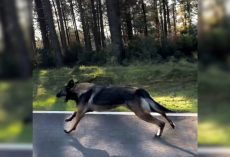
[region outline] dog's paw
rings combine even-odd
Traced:
[[[160,138],[162,136],[160,135],[155,134],[156,139],[157,138]]]
[[[68,131],[64,129],[64,132],[68,134],[72,131]]]
[[[172,121],[171,126],[174,130],[176,126]]]
[[[156,132],[155,137],[161,137],[161,129],[158,129],[157,134]]]
[[[68,122],[72,120],[68,118],[64,120],[66,121],[64,122]]]

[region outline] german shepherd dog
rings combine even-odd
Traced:
[[[75,130],[79,122],[84,116],[86,112],[95,111],[102,111],[114,108],[121,105],[125,106],[135,113],[136,116],[145,121],[150,123],[155,124],[159,127],[156,136],[161,137],[165,124],[166,123],[152,116],[150,113],[152,111],[156,112],[160,114],[168,121],[172,128],[175,128],[175,124],[166,116],[165,112],[172,112],[161,105],[151,98],[150,94],[145,90],[140,88],[130,87],[106,86],[102,86],[91,83],[84,83],[74,82],[74,80],[70,80],[66,86],[59,92],[55,95],[59,98],[61,97],[65,97],[65,101],[71,100],[75,101],[78,108],[78,112],[75,111],[70,117],[65,120],[66,122],[71,121],[75,116],[76,121],[70,130],[63,130],[67,133],[69,133],[74,130]]]

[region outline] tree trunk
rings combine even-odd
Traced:
[[[160,16],[161,32],[160,34],[161,36],[161,45],[162,43],[163,42],[165,38],[164,27],[163,15],[162,10],[162,3],[160,0],[159,2]]]
[[[99,38],[100,34],[98,30],[98,27],[96,14],[95,5],[95,1],[93,0],[91,0],[91,6],[92,14],[93,22],[92,20],[93,32],[94,40],[97,53],[99,51],[101,47]]]
[[[99,14],[100,28],[101,43],[103,47],[107,46],[105,44],[105,38],[104,29],[103,16],[101,4],[101,0],[98,0],[98,6]]]
[[[188,16],[187,19],[188,17],[189,29],[190,29],[192,25],[191,11],[191,9],[190,0],[186,0],[186,2],[187,10],[186,8]]]
[[[61,66],[62,64],[62,54],[60,45],[58,39],[55,29],[54,24],[52,12],[52,8],[50,2],[51,1],[45,0],[40,0],[42,1],[43,11],[44,9],[44,14],[48,30],[49,36],[51,42],[51,46],[54,51],[55,55],[55,62],[57,67]]]
[[[34,16],[33,7],[33,1],[31,0],[27,0],[28,6],[29,21],[30,21],[29,25],[30,31],[29,30],[30,36],[30,41],[31,39],[30,46],[31,51],[32,49],[32,53],[31,55],[33,58],[34,61],[34,53],[36,48],[35,33],[34,29],[33,14]]]
[[[109,24],[111,37],[112,43],[112,53],[116,54],[117,58],[117,62],[121,64],[123,59],[124,59],[124,52],[122,40],[121,29],[120,9],[119,6],[119,0],[106,0],[107,11]]]
[[[100,48],[103,47],[101,37],[100,27],[101,29],[100,24],[100,12],[99,11],[100,7],[99,9],[99,4],[98,0],[96,0],[96,5],[95,3],[96,11],[96,15],[97,23],[98,37],[99,38],[98,41],[99,39]]]
[[[86,16],[86,21],[85,25],[87,32],[86,30],[87,34],[87,40],[89,47],[88,45],[89,49],[89,52],[92,51],[92,47],[91,38],[90,29],[89,18],[90,17]]]
[[[52,3],[54,8],[54,12],[57,19],[57,23],[59,34],[60,38],[61,36],[61,32],[60,23],[60,19],[58,15],[58,10],[57,12],[56,6],[54,0],[52,0]],[[61,40],[61,42],[62,42],[62,41]]]
[[[60,5],[60,7],[63,19],[64,26],[64,30],[66,35],[67,43],[67,45],[70,45],[70,38],[68,25],[68,21],[67,21],[65,8],[63,3],[67,2],[65,0],[61,0]]]
[[[141,0],[141,5],[143,17],[144,23],[144,35],[147,36],[148,36],[147,22],[146,13],[146,7],[144,1],[145,0]]]
[[[90,36],[89,25],[85,15],[85,12],[82,5],[82,0],[76,0],[78,4],[80,15],[80,17],[82,25],[83,32],[84,38],[85,48],[87,52],[91,52],[92,50],[91,40]]]
[[[157,1],[158,0],[154,0],[154,5],[153,3],[154,7],[154,20],[155,24],[156,36],[158,40],[160,37],[160,26],[158,14]]]
[[[48,36],[48,31],[46,25],[45,19],[44,12],[42,5],[41,0],[35,0],[35,4],[38,17],[38,18],[37,22],[38,21],[41,32],[43,47],[43,48],[47,50],[50,49],[50,42]]]
[[[2,26],[3,36],[5,47],[4,46],[5,51],[5,55],[1,59],[7,63],[5,64],[7,64],[11,63],[10,67],[4,67],[1,71],[0,75],[3,75],[3,77],[29,78],[30,77],[32,73],[31,66],[31,60],[30,60],[28,47],[26,46],[26,42],[20,25],[18,19],[16,10],[16,1],[14,0],[2,0],[0,3],[0,17]]]
[[[171,32],[171,28],[170,15],[169,11],[168,0],[165,0],[166,8],[167,15],[167,19],[168,31],[170,35]]]
[[[167,28],[167,17],[166,4],[166,0],[162,0],[163,12],[164,28],[164,32],[166,40],[167,38],[168,31]]]
[[[80,43],[80,40],[77,26],[74,12],[73,8],[73,4],[72,0],[69,0],[71,12],[72,17],[73,21],[73,23],[75,31],[75,35],[77,43],[81,44]]]
[[[131,16],[130,7],[128,4],[125,4],[125,16],[126,30],[128,38],[130,41],[133,37],[133,30],[131,29],[133,29]]]
[[[186,30],[187,28],[187,11],[186,7],[185,0],[181,0],[180,3],[182,4],[179,4],[183,7],[181,7],[183,10],[184,17],[183,20],[183,26]]]
[[[32,22],[30,30],[31,38],[31,56],[30,54],[31,58],[31,64],[32,62],[31,66],[33,67],[31,67],[32,69],[35,68],[37,63],[36,60],[37,53],[36,52],[36,43],[35,36],[34,23]]]
[[[173,7],[173,21],[174,33],[175,38],[177,33],[176,26],[176,0],[174,0]]]
[[[64,50],[66,51],[67,49],[66,37],[65,32],[63,19],[61,6],[60,5],[60,0],[56,0],[57,9],[59,18],[60,26],[60,31],[61,29],[60,34],[61,42]]]
[[[33,51],[34,52],[36,48],[35,34],[34,27],[34,23],[32,22],[30,30],[31,38],[31,47]]]

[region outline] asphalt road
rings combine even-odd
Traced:
[[[9,150],[5,149],[7,150],[0,150],[0,157],[32,157],[32,150]]]
[[[197,152],[197,117],[170,117],[176,123],[176,129],[174,130],[167,124],[163,134],[161,138],[154,137],[158,127],[145,122],[132,115],[98,115],[88,114],[81,120],[76,130],[69,134],[64,133],[63,129],[64,127],[68,128],[74,122],[69,122],[65,124],[64,120],[69,114],[61,114],[33,113],[33,156],[36,157],[154,157],[187,157],[196,156]]]
[[[230,155],[230,148],[226,147],[199,147],[198,151],[199,153],[199,157],[229,157]]]
[[[223,153],[211,154],[203,153],[198,155],[200,156],[198,157],[229,157],[229,154],[221,154]]]

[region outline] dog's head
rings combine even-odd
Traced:
[[[56,95],[57,98],[65,97],[65,101],[67,102],[69,100],[76,100],[77,98],[76,94],[73,89],[78,82],[73,82],[75,81],[71,79],[67,84],[67,85],[62,88]]]

